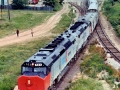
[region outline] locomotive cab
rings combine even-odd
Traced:
[[[34,61],[35,60],[31,60],[28,62],[24,62],[21,67],[21,75],[18,79],[18,89],[21,90],[47,90],[49,88],[50,84],[50,77],[51,77],[49,68],[43,63]]]
[[[49,70],[46,66],[42,63],[37,62],[37,63],[33,61],[29,61],[31,62],[25,62],[22,66],[22,67],[21,71],[22,69],[21,74],[22,75],[32,76],[35,75],[33,76],[37,75],[43,78],[48,75],[50,71]]]

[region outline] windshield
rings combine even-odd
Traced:
[[[34,72],[41,72],[45,74],[46,74],[46,67],[35,67],[34,70]]]
[[[46,75],[47,73],[46,67],[22,67],[22,74],[28,72],[29,72],[42,73]]]

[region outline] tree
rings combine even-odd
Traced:
[[[60,3],[61,5],[64,0],[60,0],[59,4]]]
[[[13,0],[12,4],[12,8],[15,9],[23,9],[28,2],[27,0]]]
[[[53,0],[44,0],[44,4],[47,6],[50,6],[54,8],[55,4],[55,1]]]
[[[55,7],[59,4],[62,4],[63,0],[44,0],[44,4],[47,6],[50,6],[54,8]]]

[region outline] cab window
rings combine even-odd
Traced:
[[[34,67],[34,72],[41,72],[45,74],[46,74],[46,67]]]
[[[22,73],[27,72],[32,72],[32,67],[23,67],[22,69]]]
[[[46,67],[22,67],[22,74],[24,73],[31,72],[35,73],[33,72],[38,73],[42,73],[46,75],[49,73],[49,69],[48,71]]]

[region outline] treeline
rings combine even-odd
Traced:
[[[44,4],[47,6],[50,6],[54,8],[53,10],[56,11],[58,11],[60,8],[62,4],[63,0],[44,0]]]
[[[110,0],[110,1],[112,5],[112,6],[116,3],[114,2],[119,2],[120,4],[120,0]]]
[[[45,4],[47,6],[51,6],[55,12],[56,11],[59,10],[62,4],[63,0],[43,0],[43,4]],[[15,9],[24,9],[29,2],[27,1],[29,0],[13,0],[12,4],[12,8]]]
[[[120,0],[106,0],[104,3],[103,7],[102,8],[103,13],[106,15],[108,20],[112,25],[118,36],[120,37]]]

